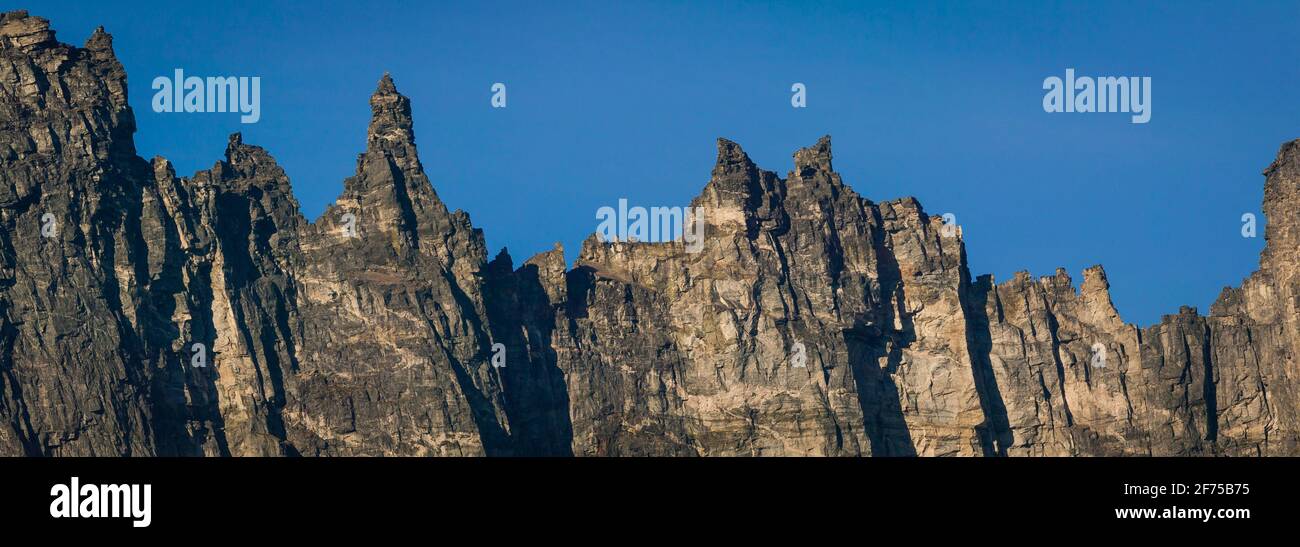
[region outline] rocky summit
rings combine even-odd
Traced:
[[[1001,282],[969,272],[961,231],[926,213],[912,197],[878,204],[859,196],[833,169],[829,137],[794,153],[794,170],[783,176],[757,167],[736,143],[720,139],[711,179],[691,205],[706,223],[700,252],[685,252],[682,244],[587,240],[570,268],[560,248],[517,263],[505,251],[491,259],[481,230],[441,201],[419,160],[409,102],[386,74],[372,96],[367,146],[337,200],[314,222],[302,217],[287,176],[267,151],[232,135],[223,158],[210,169],[180,178],[166,159],[138,157],[124,71],[101,28],[81,48],[58,43],[46,20],[17,11],[0,17],[0,455],[19,456],[793,456],[885,456],[1300,455],[1300,140],[1285,144],[1264,174],[1267,245],[1255,274],[1221,294],[1206,316],[1186,307],[1146,329],[1124,323],[1114,308],[1104,270],[1093,266],[1076,282],[1064,270],[1038,279],[1025,273]]]

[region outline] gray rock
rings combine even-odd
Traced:
[[[685,244],[585,241],[571,269],[559,247],[516,265],[505,250],[490,262],[481,230],[440,201],[419,161],[409,103],[386,74],[372,97],[367,147],[338,199],[314,223],[303,218],[286,174],[266,151],[232,135],[222,162],[184,178],[162,157],[147,163],[135,153],[125,74],[101,28],[80,48],[60,44],[44,19],[13,11],[0,16],[0,426],[0,455],[406,455],[707,456],[752,455],[864,456],[1300,455],[1300,378],[1295,374],[1300,335],[1300,140],[1286,144],[1265,173],[1266,247],[1258,270],[1238,288],[1225,289],[1206,317],[1187,307],[1144,330],[1122,322],[1100,265],[1086,270],[1078,290],[1064,270],[1035,280],[1026,272],[1002,283],[969,274],[961,232],[928,215],[914,198],[876,204],[856,194],[833,170],[830,138],[794,153],[795,169],[783,177],[757,167],[734,142],[720,140],[713,176],[692,203],[706,222],[701,252],[687,252]],[[206,366],[193,366],[198,343]]]

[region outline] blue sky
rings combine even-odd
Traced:
[[[561,240],[571,261],[581,241],[596,228],[595,210],[623,198],[640,205],[686,205],[708,180],[719,135],[739,142],[760,166],[786,175],[792,152],[832,134],[836,168],[856,191],[875,201],[915,195],[931,214],[953,213],[964,229],[972,271],[1009,279],[1018,269],[1045,276],[1064,266],[1079,283],[1083,267],[1104,264],[1117,306],[1127,321],[1147,325],[1187,304],[1207,308],[1225,285],[1234,285],[1256,268],[1264,238],[1240,237],[1242,213],[1260,213],[1264,170],[1282,142],[1300,137],[1300,40],[1295,39],[1300,2],[1162,3],[1139,2],[877,3],[620,2],[558,3],[237,2],[198,6],[177,2],[30,2],[25,9],[51,20],[60,40],[80,46],[98,24],[106,27],[127,70],[141,156],[167,156],[183,175],[209,167],[220,158],[231,131],[270,151],[288,172],[306,216],[313,219],[338,195],[365,143],[369,96],[385,70],[412,101],[422,162],[444,202],[469,213],[494,252],[506,245],[517,263]],[[1042,81],[1069,68],[1089,76],[1150,76],[1153,82],[1152,121],[1133,125],[1126,114],[1049,114],[1042,110]],[[257,124],[241,124],[236,114],[172,114],[152,112],[150,81],[177,68],[197,76],[261,76],[261,119]],[[508,84],[508,108],[490,108],[490,86]],[[793,82],[807,85],[807,109],[789,106]]]

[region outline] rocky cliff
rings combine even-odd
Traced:
[[[385,75],[372,97],[367,146],[338,199],[314,222],[302,217],[287,176],[267,151],[231,136],[225,156],[210,169],[180,178],[166,159],[145,160],[136,155],[124,72],[101,28],[80,48],[58,43],[45,20],[12,11],[0,21],[0,454],[57,456],[244,455],[532,455],[631,456],[822,455],[844,456],[1299,455],[1300,447],[1300,140],[1285,144],[1265,174],[1266,247],[1256,274],[1221,295],[1206,317],[1187,307],[1146,329],[1124,323],[1115,311],[1101,267],[1087,269],[1078,288],[1064,270],[1037,280],[1026,273],[998,284],[988,276],[971,278],[960,230],[926,214],[914,198],[876,204],[858,195],[833,171],[830,138],[794,153],[795,169],[783,177],[757,167],[735,143],[719,139],[717,165],[693,206],[706,224],[701,252],[688,252],[683,244],[587,240],[571,268],[559,248],[516,264],[504,251],[490,261],[481,230],[440,201],[418,158],[409,102]]]

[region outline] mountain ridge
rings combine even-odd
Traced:
[[[757,166],[735,142],[720,138],[710,181],[691,202],[707,225],[702,253],[688,253],[678,244],[584,241],[571,267],[559,246],[516,265],[504,248],[490,261],[483,235],[465,212],[445,207],[419,162],[409,102],[385,73],[372,96],[367,145],[338,198],[313,222],[304,217],[287,176],[267,151],[231,134],[223,161],[179,179],[167,159],[136,157],[125,72],[112,53],[112,37],[98,29],[83,49],[59,44],[45,20],[14,11],[0,18],[1,209],[5,230],[0,246],[0,455],[577,455],[983,455],[1293,455],[1300,451],[1295,362],[1299,350],[1300,140],[1285,143],[1265,173],[1266,246],[1257,272],[1221,294],[1206,317],[1187,307],[1144,329],[1122,322],[1111,300],[1104,269],[1088,267],[1078,288],[1064,269],[1035,279],[1026,271],[1003,283],[970,274],[962,236],[908,198],[876,203],[857,194],[833,169],[830,136],[794,153],[794,167],[785,178]],[[56,210],[54,236],[36,229]],[[498,343],[505,351],[506,367],[492,365]]]

